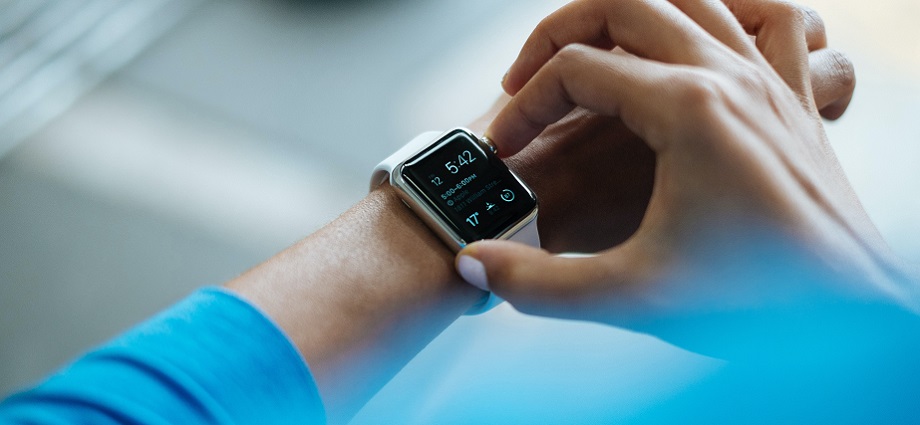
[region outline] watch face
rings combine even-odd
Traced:
[[[496,238],[533,211],[537,204],[535,196],[515,177],[498,157],[485,151],[471,134],[458,129],[404,163],[401,173],[403,177],[429,206],[467,243],[482,239]]]

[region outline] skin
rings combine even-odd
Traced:
[[[453,269],[454,255],[399,201],[392,188],[385,184],[324,228],[226,285],[259,307],[288,334],[314,373],[331,423],[344,423],[420,350],[480,298],[484,293],[464,283]],[[506,136],[520,125],[521,118],[508,113],[521,107],[518,99],[536,95],[545,88],[534,88],[529,96],[522,89],[540,67],[538,59],[530,69],[516,63],[504,85],[516,98],[503,97],[484,117],[467,127],[481,133],[489,124],[509,165],[535,190],[540,200],[540,234],[545,248],[553,252],[572,251],[592,252],[630,241],[645,230],[649,212],[655,209],[663,169],[659,144],[645,143],[633,122],[618,115],[570,107],[557,110],[547,128],[534,129],[520,140]],[[809,55],[802,53],[811,60],[812,80],[819,82],[812,108],[845,108],[852,93],[852,68],[838,53]],[[512,245],[489,245],[464,251],[464,255],[475,255],[488,264],[497,292],[513,296],[515,307],[527,304],[508,277],[517,275],[510,271],[532,262],[531,254],[550,259],[555,268],[557,259],[541,251],[528,251],[520,258],[512,256],[519,247]],[[548,97],[545,104],[552,105],[556,98]],[[547,51],[546,60],[558,54]],[[530,290],[520,283],[519,292]],[[675,188],[678,192],[699,189]]]
[[[484,241],[471,244],[458,254],[458,266],[473,284],[495,291],[524,313],[581,319],[641,330],[675,341],[675,335],[649,328],[648,323],[681,323],[681,318],[716,311],[728,314],[767,311],[814,295],[851,302],[880,302],[916,311],[920,305],[914,272],[893,255],[859,203],[836,158],[824,132],[821,117],[839,118],[852,96],[853,74],[832,84],[811,77],[816,69],[835,73],[849,66],[840,55],[828,50],[822,22],[814,12],[783,1],[724,0],[620,1],[583,0],[572,2],[544,20],[526,42],[502,85],[513,98],[492,122],[486,133],[504,155],[515,155],[546,128],[578,107],[602,116],[617,117],[652,150],[657,164],[649,203],[636,232],[625,241],[604,246],[590,258],[562,258],[549,252],[505,241]],[[737,265],[760,265],[763,273],[798,269],[828,277],[794,285],[758,280],[758,272]],[[766,244],[778,245],[786,255],[762,256]],[[477,262],[485,268],[486,282],[469,272]],[[827,101],[827,92],[842,93]],[[594,141],[596,149],[608,141]]]

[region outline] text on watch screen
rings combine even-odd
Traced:
[[[536,202],[528,191],[515,179],[502,161],[495,156],[487,156],[478,143],[465,133],[459,132],[430,148],[406,162],[401,174],[407,181],[418,189],[428,201],[467,243],[477,240],[494,238],[535,208]]]

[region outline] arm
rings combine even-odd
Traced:
[[[482,293],[460,283],[452,268],[453,256],[385,186],[365,198],[344,215],[315,234],[231,282],[227,286],[260,308],[290,337],[299,354],[309,363],[332,423],[346,420],[418,351],[479,298]],[[541,200],[541,236],[545,247],[554,251],[595,251],[627,240],[638,228],[652,192],[656,167],[655,153],[617,118],[579,110],[549,128],[522,153],[509,159],[509,163],[537,192]],[[817,74],[815,78],[828,81],[822,94],[827,105],[839,97],[839,73]],[[506,97],[482,120],[469,127],[481,131],[508,101]],[[223,376],[234,368],[219,364],[197,366],[204,372]],[[242,327],[238,337],[251,331],[249,327]]]
[[[224,294],[198,294],[126,335],[84,357],[34,390],[12,397],[0,405],[0,423],[5,418],[41,423],[65,420],[104,423],[284,423],[320,420],[324,409],[329,423],[345,423],[367,400],[433,338],[482,297],[483,292],[461,282],[452,267],[453,253],[398,199],[387,184],[369,195],[321,230],[226,285],[258,309]]]
[[[313,371],[332,423],[337,423],[351,416],[422,348],[482,297],[482,292],[462,283],[452,269],[453,254],[396,196],[391,187],[384,185],[320,231],[231,282],[227,285],[259,306],[286,331]]]

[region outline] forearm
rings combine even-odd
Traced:
[[[481,299],[483,293],[463,283],[453,271],[453,254],[397,197],[393,189],[386,185],[371,193],[342,216],[316,233],[226,285],[264,310],[290,337],[310,366],[318,384],[332,423],[347,419],[420,350],[465,311]]]
[[[485,294],[461,282],[453,271],[453,255],[401,202],[386,184],[320,231],[226,285],[248,303],[217,290],[204,291],[85,357],[37,388],[0,403],[0,419],[20,419],[36,423],[89,420],[101,423],[256,423],[317,422],[321,416],[320,395],[330,424],[346,421],[385,383],[430,341]],[[313,380],[299,357],[307,361]]]

